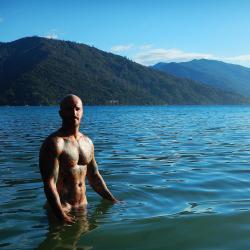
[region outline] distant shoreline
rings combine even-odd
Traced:
[[[134,107],[138,106],[145,107],[162,107],[167,106],[171,107],[176,106],[250,106],[250,104],[244,103],[246,104],[146,104],[148,105],[142,104],[135,104],[113,105],[95,104],[84,104],[85,107]],[[0,107],[59,107],[59,105],[0,105]]]

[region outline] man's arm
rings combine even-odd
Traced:
[[[99,174],[98,166],[95,160],[94,153],[94,148],[93,146],[92,158],[91,162],[87,165],[87,175],[89,182],[89,183],[94,190],[101,196],[106,199],[111,201],[112,202],[117,202],[117,201],[113,195],[111,193],[107,187],[100,173]]]
[[[62,206],[58,192],[57,193],[56,181],[58,177],[59,167],[59,163],[58,159],[61,152],[60,151],[60,147],[59,142],[56,141],[52,139],[47,139],[43,144],[40,151],[39,160],[39,166],[43,181],[45,194],[47,198],[48,202],[56,216],[58,218],[65,221],[70,223],[73,222],[73,218],[65,213],[62,208]]]

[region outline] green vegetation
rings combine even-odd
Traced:
[[[188,62],[176,63],[159,63],[153,66],[153,68],[160,70],[168,74],[171,74],[177,77],[187,78],[225,91],[229,91],[237,93],[246,97],[250,99],[250,69],[242,66],[233,64],[225,63],[220,61],[212,60],[200,59],[202,60],[193,60]]]
[[[73,93],[80,96],[83,100],[85,104],[94,105],[117,104],[134,105],[139,104],[143,105],[150,104],[229,104],[249,103],[249,100],[239,95],[223,92],[217,89],[197,83],[191,80],[177,78],[147,67],[140,65],[120,56],[114,55],[83,44],[37,37],[21,38],[16,41],[8,43],[0,43],[0,105],[49,105],[58,104],[59,100],[66,94]]]

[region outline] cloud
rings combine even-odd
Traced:
[[[44,37],[50,39],[58,39],[59,37],[58,33],[60,33],[56,30],[58,29],[52,29],[48,32],[47,33]]]
[[[4,21],[4,18],[0,16],[0,23]]]
[[[150,48],[136,54],[134,58],[135,61],[141,64],[146,65],[152,65],[159,62],[173,62],[189,61],[193,59],[203,59],[201,58],[208,59],[212,59],[216,58],[211,54],[204,53],[186,52],[185,52],[179,49],[164,49]]]
[[[224,62],[236,64],[241,65],[246,67],[250,67],[250,54],[244,54],[246,55],[241,55],[229,57],[221,57],[216,60],[224,61]]]
[[[204,59],[224,61],[224,62],[242,65],[243,66],[250,67],[250,54],[231,56],[220,56],[208,53],[198,52],[190,52],[184,51],[180,49],[174,48],[164,49],[166,48],[156,48],[151,44],[135,45],[131,43],[126,45],[118,45],[111,48],[111,52],[119,54],[125,56],[138,63],[146,66],[153,65],[159,62],[181,62],[190,61],[194,59]]]
[[[111,52],[121,52],[129,50],[135,46],[132,44],[128,44],[126,45],[118,45],[114,46],[111,48]]]
[[[58,35],[54,33],[50,33],[52,34],[48,34],[46,37],[46,38],[51,39],[58,39]]]
[[[147,50],[153,48],[153,45],[151,44],[146,44],[142,45],[138,48],[141,50]]]
[[[245,54],[247,55],[242,55],[231,57],[227,57],[226,60],[233,61],[249,62],[250,62],[250,54]]]

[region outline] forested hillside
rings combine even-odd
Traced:
[[[123,57],[108,53],[86,45],[67,41],[63,41],[38,37],[27,37],[12,42],[0,44],[0,105],[50,105],[57,104],[63,96],[69,93],[73,93],[79,95],[83,100],[85,104],[95,105],[106,104],[126,104],[130,105],[139,104],[235,104],[249,102],[248,99],[236,94],[223,92],[212,87],[202,85],[191,80],[181,79],[135,63]]]

